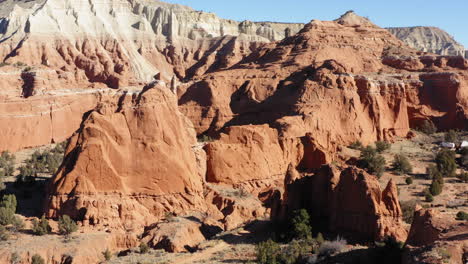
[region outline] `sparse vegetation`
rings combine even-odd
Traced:
[[[463,211],[459,211],[456,215],[456,219],[459,220],[468,221],[468,213],[467,213]]]
[[[15,223],[16,219],[15,215],[17,203],[15,195],[4,195],[1,200],[0,203],[0,225],[10,225]]]
[[[33,225],[32,230],[34,234],[40,236],[48,234],[52,233],[51,232],[51,228],[49,224],[47,219],[45,217],[43,215],[39,221],[36,219],[33,220]]]
[[[389,149],[390,149],[391,145],[389,142],[385,141],[379,141],[375,142],[376,149],[378,153],[381,153]]]
[[[347,245],[347,241],[339,237],[333,241],[325,241],[320,247],[318,251],[319,256],[331,256],[335,254],[339,253],[345,250]]]
[[[437,129],[433,122],[429,120],[424,120],[420,126],[419,126],[417,130],[418,130],[428,135],[429,135],[433,134],[437,132]]]
[[[372,147],[368,146],[364,148],[363,148],[361,152],[360,158],[358,162],[358,166],[362,168],[367,170],[369,173],[374,174],[378,177],[380,178],[385,170],[385,163],[386,163],[385,159],[382,155],[378,154],[376,149]]]
[[[9,152],[8,151],[4,151],[0,156],[0,176],[12,176],[14,172],[14,168],[15,156]]]
[[[432,180],[431,184],[429,188],[429,192],[434,196],[440,195],[439,194],[442,192],[444,181],[440,174],[436,176],[438,177],[434,177]]]
[[[13,66],[18,67],[18,68],[28,66],[26,64],[20,61],[19,61],[15,63],[14,62]]]
[[[406,156],[402,154],[398,154],[394,156],[394,159],[392,163],[392,167],[394,171],[401,175],[403,174],[407,174],[411,173],[413,169],[411,164]]]
[[[214,139],[211,137],[207,135],[202,135],[198,137],[198,142],[201,143],[205,143],[212,142]]]
[[[9,233],[5,227],[0,225],[0,241],[6,241],[8,240],[10,235]]]
[[[24,183],[34,181],[30,178],[37,177],[39,173],[55,173],[63,160],[64,150],[65,143],[64,142],[57,144],[54,148],[50,150],[46,150],[42,152],[38,151],[34,152],[31,158],[27,159],[24,165],[19,168],[20,173],[18,177],[18,183]]]
[[[361,150],[363,147],[363,146],[362,142],[361,142],[357,140],[356,141],[352,143],[349,147],[349,148],[357,150]]]
[[[280,247],[279,244],[270,239],[269,240],[259,243],[256,248],[257,254],[257,262],[260,264],[277,264],[278,262],[278,256],[280,251]]]
[[[448,142],[456,142],[458,140],[458,136],[457,132],[453,130],[449,130],[449,131],[445,133],[444,138],[445,141]]]
[[[436,155],[435,160],[437,168],[444,178],[445,177],[455,177],[456,175],[456,169],[457,167],[455,157],[455,152],[448,150],[440,150]]]
[[[32,256],[31,261],[32,264],[45,264],[45,261],[40,255],[36,254]]]
[[[402,211],[403,217],[403,219],[406,223],[411,224],[413,220],[414,214],[414,210],[416,205],[416,201],[412,200],[410,201],[400,202],[400,206]]]
[[[413,178],[411,177],[407,177],[405,180],[405,181],[407,185],[411,185],[413,182]]]
[[[102,252],[103,255],[106,261],[107,261],[111,260],[113,255],[111,251],[108,249],[105,250],[107,251]]]
[[[433,195],[429,192],[428,191],[425,195],[425,201],[428,202],[433,202],[434,200],[434,199]]]
[[[150,248],[149,247],[147,243],[142,242],[141,244],[140,242],[139,249],[140,254],[144,254],[148,253]]]
[[[0,68],[3,67],[10,65],[9,63],[5,62],[1,62],[0,64]]]
[[[311,239],[312,237],[312,229],[310,223],[310,217],[306,209],[301,209],[294,212],[294,216],[291,219],[292,237],[296,239]]]
[[[75,221],[71,219],[68,215],[64,215],[59,218],[58,228],[59,226],[59,233],[67,238],[69,238],[71,234],[77,231],[78,227]]]

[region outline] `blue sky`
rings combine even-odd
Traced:
[[[468,49],[468,0],[393,0],[389,1],[383,0],[261,0],[236,0],[232,1],[220,0],[163,0],[163,1],[187,5],[197,10],[215,13],[223,18],[238,20],[290,22],[308,22],[313,19],[326,20],[332,20],[349,10],[353,10],[361,16],[368,17],[375,23],[382,27],[415,26],[436,26],[445,30]]]

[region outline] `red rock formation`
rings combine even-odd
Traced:
[[[67,149],[64,162],[50,186],[46,215],[52,217],[67,214],[86,223],[129,228],[134,227],[141,227],[155,222],[167,212],[183,213],[204,208],[202,183],[204,172],[199,172],[195,153],[192,148],[196,141],[195,133],[190,128],[190,123],[177,110],[176,97],[161,83],[157,83],[155,88],[146,89],[137,95],[122,96],[118,102],[103,103],[84,120],[78,133],[73,136]]]
[[[324,166],[313,175],[296,180],[287,186],[282,205],[273,214],[273,219],[284,220],[295,210],[304,208],[310,211],[313,226],[339,234],[347,236],[354,240],[365,240],[370,241],[381,240],[386,236],[392,236],[401,241],[405,241],[407,233],[402,224],[402,213],[398,201],[396,185],[390,180],[385,190],[381,191],[378,181],[374,176],[369,175],[362,170],[352,167],[341,170],[335,167]]]
[[[447,263],[460,264],[466,262],[466,254],[468,251],[468,224],[465,222],[458,222],[451,218],[444,216],[434,209],[424,209],[419,206],[415,209],[414,216],[410,231],[406,242],[407,246],[403,255],[403,264],[430,263]]]
[[[284,157],[282,149],[278,140],[278,134],[276,130],[268,127],[267,124],[262,126],[237,126],[229,127],[226,132],[222,134],[220,139],[207,144],[205,148],[208,157],[207,166],[207,182],[234,184],[250,181],[260,180],[277,179],[284,176],[288,164]]]
[[[163,249],[169,252],[186,252],[195,249],[198,244],[206,239],[201,230],[202,224],[193,220],[184,218],[174,218],[161,222],[147,228],[143,234],[142,241],[148,244],[150,247],[158,249]]]
[[[247,58],[231,68],[206,74],[200,80],[185,85],[181,90],[179,102],[182,110],[193,122],[199,133],[216,131],[226,126],[267,123],[278,128],[280,136],[283,128],[293,131],[300,131],[299,138],[310,132],[315,142],[319,143],[327,154],[333,153],[337,145],[348,144],[358,139],[366,143],[384,139],[389,140],[395,136],[406,136],[411,126],[416,128],[423,119],[432,119],[441,128],[455,127],[464,128],[468,123],[468,106],[466,60],[455,58],[426,57],[407,47],[387,31],[352,13],[347,14],[335,22],[313,21],[295,36],[260,48]],[[449,90],[440,94],[447,85]],[[438,91],[435,97],[431,91]]]

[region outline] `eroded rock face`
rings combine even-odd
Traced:
[[[48,113],[65,116],[70,120],[80,120],[83,114],[96,106],[96,102],[89,103],[90,99],[82,95],[91,89],[112,88],[125,88],[142,85],[153,80],[154,74],[161,73],[163,81],[189,79],[217,69],[230,67],[247,56],[262,43],[283,39],[287,35],[296,34],[304,24],[296,24],[239,22],[222,19],[213,14],[200,12],[187,7],[156,1],[121,0],[89,1],[85,2],[52,0],[24,1],[7,0],[0,3],[0,58],[2,62],[0,86],[5,103],[12,104],[19,109],[14,116],[21,117],[19,122],[9,119],[10,112],[0,112],[0,117],[13,124],[9,127],[1,126],[0,131],[5,141],[0,143],[0,151],[7,150],[14,151],[22,148],[39,146],[68,137],[79,128],[79,123],[70,121],[58,126]],[[42,130],[23,142],[13,138],[24,132],[38,128]],[[75,102],[81,101],[81,108],[73,107],[73,117],[65,107],[71,96]],[[39,109],[47,105],[55,109],[47,112]],[[53,99],[58,105],[50,104]],[[3,67],[3,62],[10,65]],[[40,98],[42,102],[35,104]]]
[[[401,241],[405,241],[407,233],[402,224],[402,213],[399,205],[396,186],[391,180],[382,192],[376,178],[359,169],[352,167],[341,169],[327,165],[320,169],[311,176],[307,176],[296,180],[286,186],[281,206],[274,211],[273,218],[279,220],[284,220],[296,210],[304,208],[310,212],[313,225],[335,233],[347,236],[355,240],[368,241],[381,240],[387,236],[392,236]]]
[[[465,57],[465,48],[459,43],[455,39],[442,29],[434,27],[395,27],[386,29],[404,42],[411,47],[424,52],[428,52],[437,54],[442,55],[461,56]]]
[[[456,221],[450,217],[444,216],[439,212],[434,209],[424,209],[419,206],[416,207],[413,220],[406,244],[408,245],[405,249],[403,256],[403,263],[407,264],[412,263],[464,263],[466,260],[466,252],[468,252],[468,242],[466,238],[468,235],[468,225],[466,222]]]
[[[143,234],[142,241],[146,243],[151,247],[157,249],[163,249],[169,252],[185,252],[195,250],[197,245],[206,239],[201,230],[202,224],[195,220],[183,218],[174,218],[161,222],[147,228]]]
[[[314,20],[296,35],[279,42],[266,45],[230,69],[220,70],[204,75],[201,79],[183,86],[179,92],[181,111],[191,119],[198,133],[221,131],[225,126],[255,124],[268,124],[278,129],[279,134],[291,133],[303,138],[308,132],[326,153],[333,153],[338,145],[348,144],[358,139],[365,143],[371,143],[377,140],[390,140],[395,136],[406,136],[410,129],[416,127],[424,120],[431,119],[441,128],[456,126],[464,129],[468,123],[467,77],[466,62],[462,57],[448,57],[424,56],[406,46],[387,31],[352,13],[348,13],[338,20],[331,22]],[[435,96],[429,96],[429,91],[440,91],[446,84],[450,87],[439,103]]]
[[[140,94],[125,95],[114,102],[103,103],[84,120],[79,131],[73,136],[67,149],[65,160],[50,186],[46,213],[48,217],[55,217],[66,214],[90,224],[105,225],[128,228],[139,227],[153,223],[164,216],[167,211],[178,214],[204,208],[202,184],[204,173],[199,170],[195,153],[192,148],[196,141],[195,132],[191,130],[189,121],[178,112],[175,95],[161,83],[157,83],[155,87],[143,90]]]

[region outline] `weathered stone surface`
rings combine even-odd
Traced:
[[[179,214],[195,210],[203,210],[204,206],[202,184],[204,175],[200,175],[195,154],[192,148],[196,141],[195,134],[186,118],[178,112],[175,95],[161,83],[157,83],[155,87],[143,90],[140,94],[122,96],[119,101],[103,103],[85,119],[79,131],[72,138],[67,150],[64,163],[50,185],[47,207],[47,216],[52,217],[67,214],[86,223],[129,228],[141,228],[162,218],[167,211]]]
[[[195,220],[178,217],[174,217],[165,221],[160,222],[152,226],[147,227],[143,235],[142,241],[146,243],[151,247],[158,249],[163,249],[169,252],[185,252],[194,250],[198,244],[206,239],[201,230],[202,224]]]
[[[301,178],[287,185],[281,206],[273,214],[273,219],[284,220],[295,210],[305,208],[310,212],[313,226],[339,234],[344,235],[354,240],[368,241],[381,240],[388,236],[392,236],[401,241],[405,241],[407,233],[402,224],[402,213],[399,204],[396,186],[391,180],[382,192],[376,178],[359,169],[352,167],[341,169],[326,165],[312,175]]]
[[[456,264],[466,262],[466,252],[468,252],[468,224],[464,221],[456,221],[452,218],[443,215],[434,209],[424,209],[419,206],[416,207],[413,220],[406,244],[408,245],[405,249],[403,255],[402,263],[406,264],[427,263],[451,263]]]
[[[443,55],[461,56],[465,57],[465,48],[459,43],[451,36],[445,31],[439,28],[435,27],[423,27],[399,27],[387,28],[389,31],[404,42],[411,47],[424,52],[428,52]]]
[[[308,132],[325,153],[333,153],[338,145],[349,144],[358,139],[366,144],[381,140],[390,140],[395,136],[406,136],[410,129],[416,127],[424,120],[431,119],[441,128],[457,127],[465,128],[468,122],[467,84],[466,61],[459,57],[439,57],[423,56],[406,46],[387,31],[352,13],[348,13],[338,20],[331,22],[314,20],[295,36],[260,48],[249,57],[230,69],[225,69],[206,74],[199,80],[186,84],[179,94],[179,103],[182,111],[192,120],[198,133],[218,131],[227,126],[253,124],[269,124],[278,129],[279,134],[290,133],[303,138]],[[430,91],[439,91],[445,85],[450,87],[443,100],[437,101],[435,96],[430,96]]]

